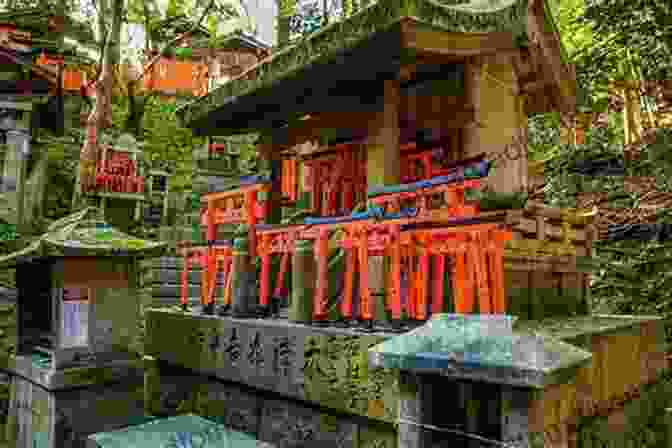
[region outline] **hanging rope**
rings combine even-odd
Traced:
[[[397,423],[400,423],[422,428],[438,432],[455,434],[465,437],[505,448],[521,448],[521,444],[501,441],[484,437],[474,433],[467,432],[457,429],[451,428],[439,427],[434,425],[415,422],[399,418]]]

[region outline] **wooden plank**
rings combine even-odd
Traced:
[[[524,271],[505,269],[504,275],[507,298],[507,312],[514,315],[518,316],[522,319],[529,319],[530,308],[530,302],[529,273]]]
[[[325,129],[337,129],[369,132],[371,123],[375,122],[376,112],[354,110],[345,112],[328,112],[316,114],[292,124],[287,129],[275,132],[273,136],[274,151],[282,151],[309,141],[319,140],[323,137]],[[461,129],[465,124],[474,120],[474,113],[471,109],[455,104],[451,97],[433,97],[422,96],[418,97],[402,97],[399,106],[401,116],[411,116],[417,127],[440,127],[444,129]],[[441,107],[437,108],[432,106],[439,98]]]
[[[527,201],[525,208],[525,212],[534,215],[543,216],[552,220],[559,221],[566,221],[574,225],[585,226],[592,223],[597,213],[596,207],[589,211],[583,211],[575,209],[561,208],[552,207],[536,201]]]
[[[518,230],[523,232],[526,234],[531,234],[536,236],[538,232],[538,224],[536,220],[526,218],[522,218],[516,223],[512,224],[514,230]],[[564,229],[558,226],[546,224],[545,227],[545,235],[550,239],[564,240]],[[570,240],[580,242],[586,242],[586,230],[571,228],[569,231]]]
[[[534,256],[539,255],[572,256],[576,256],[577,251],[575,246],[555,242],[543,241],[532,239],[523,239],[519,240],[511,240],[507,242],[505,247],[509,253]]]
[[[576,266],[569,262],[560,262],[548,261],[547,259],[552,257],[520,257],[520,258],[508,256],[505,251],[505,261],[504,266],[506,270],[517,271],[535,271],[558,272],[577,273]]]
[[[109,192],[91,192],[90,195],[97,196],[103,198],[121,199],[141,201],[147,200],[145,194],[133,193]]]
[[[223,192],[211,193],[206,194],[202,196],[202,201],[209,202],[215,201],[233,196],[242,195],[250,191],[270,191],[270,184],[255,184],[253,185],[245,186],[232,190]]]
[[[381,221],[372,219],[353,221],[342,223],[316,224],[309,226],[304,224],[294,225],[289,225],[271,229],[265,229],[256,231],[260,235],[268,235],[279,234],[287,232],[296,232],[300,233],[308,229],[320,229],[325,227],[330,230],[340,230],[352,224],[370,225],[381,224],[389,225],[396,224],[402,225],[430,223],[443,224],[447,224],[443,231],[458,226],[450,225],[456,218],[450,211],[444,210],[431,210],[427,217],[414,218],[392,219]],[[483,221],[483,224],[504,224],[496,222],[506,217],[506,211],[481,213],[477,217]]]

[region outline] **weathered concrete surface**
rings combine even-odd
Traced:
[[[174,415],[191,412],[224,424],[228,428],[249,434],[261,440],[282,448],[309,447],[318,446],[326,448],[353,448],[358,446],[364,448],[395,448],[396,437],[393,425],[379,424],[366,419],[354,419],[344,414],[334,413],[327,409],[314,407],[276,395],[245,388],[239,385],[201,376],[170,366],[163,365],[160,376],[152,378],[155,393],[151,393],[153,406],[148,411],[155,415]]]
[[[125,426],[136,417],[144,415],[142,383],[123,383],[99,385],[87,388],[56,391],[49,391],[19,376],[13,376],[11,405],[6,431],[7,439],[11,446],[22,448],[42,447],[47,448],[74,447],[83,446],[87,435],[102,431],[107,431]]]
[[[394,426],[400,414],[401,396],[398,373],[382,369],[370,370],[367,365],[368,349],[393,335],[384,333],[365,334],[354,330],[293,324],[284,320],[240,319],[202,315],[165,309],[154,309],[147,312],[146,353],[158,359],[161,368],[146,371],[146,381],[155,383],[149,397],[151,412],[165,415],[188,411],[224,421],[233,428],[253,434],[260,439],[283,446],[299,446],[312,440],[331,446],[396,447],[399,440]],[[545,431],[558,431],[560,439],[569,437],[568,425],[577,418],[588,419],[600,414],[599,409],[616,400],[627,401],[630,394],[660,380],[663,370],[662,321],[645,318],[603,316],[580,317],[520,323],[517,328],[544,334],[592,352],[594,361],[579,371],[577,378],[530,395],[523,401],[502,395],[502,437],[536,446]],[[184,369],[176,374],[175,365]],[[285,407],[280,412],[278,403]]]
[[[191,313],[187,314],[161,310],[150,310],[147,314],[147,327],[146,354],[171,364],[190,368],[199,373],[214,376],[222,380],[234,382],[340,411],[390,423],[396,421],[398,387],[395,374],[385,370],[369,371],[367,364],[367,350],[384,339],[384,333],[367,335],[351,330],[312,327],[280,320],[240,319],[204,316]]]

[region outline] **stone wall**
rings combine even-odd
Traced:
[[[232,429],[250,434],[260,440],[275,444],[279,448],[313,447],[334,448],[396,448],[396,431],[392,425],[352,416],[272,394],[249,388],[233,383],[224,382],[198,375],[173,367],[163,366],[161,375],[153,377],[155,393],[152,400],[151,413],[164,416],[192,412],[221,423]]]
[[[551,448],[560,447],[583,448],[666,448],[672,446],[672,422],[668,410],[672,405],[672,376],[666,374],[654,382],[645,386],[628,398],[601,409],[590,415],[575,415],[563,424],[550,426],[543,432],[534,432],[532,438],[531,448]]]
[[[672,446],[672,437],[670,437],[670,424],[666,409],[672,406],[672,378],[668,375],[657,381],[644,387],[637,396],[626,402],[615,406],[610,412],[579,420],[576,429],[577,448],[605,448],[618,447],[649,448],[668,447]]]
[[[368,365],[367,350],[385,339],[383,334],[363,334],[353,330],[330,328],[319,328],[270,319],[233,319],[164,310],[149,310],[147,314],[146,354],[172,365],[188,367],[201,374],[232,382],[337,411],[393,424],[397,419],[398,393],[397,374],[387,370],[369,370]]]
[[[13,353],[16,348],[17,340],[17,328],[16,307],[12,300],[4,300],[0,302],[0,368],[6,367],[8,356]],[[3,428],[7,420],[10,396],[10,376],[0,371],[0,428]],[[0,441],[5,439],[5,432],[0,429]]]

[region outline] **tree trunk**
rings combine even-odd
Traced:
[[[110,28],[106,26],[105,19],[108,8],[107,2],[102,0],[98,3],[99,25],[102,30],[107,30],[107,37],[105,46],[102,50],[103,54],[103,61],[99,79],[95,82],[95,104],[90,113],[86,123],[87,136],[80,153],[79,191],[75,193],[80,195],[91,190],[95,184],[95,173],[99,152],[99,146],[97,137],[100,131],[111,126],[112,120],[111,101],[114,71],[115,66],[119,60],[121,31],[124,0],[112,0],[112,22]],[[82,199],[80,197],[75,199],[75,203]]]

